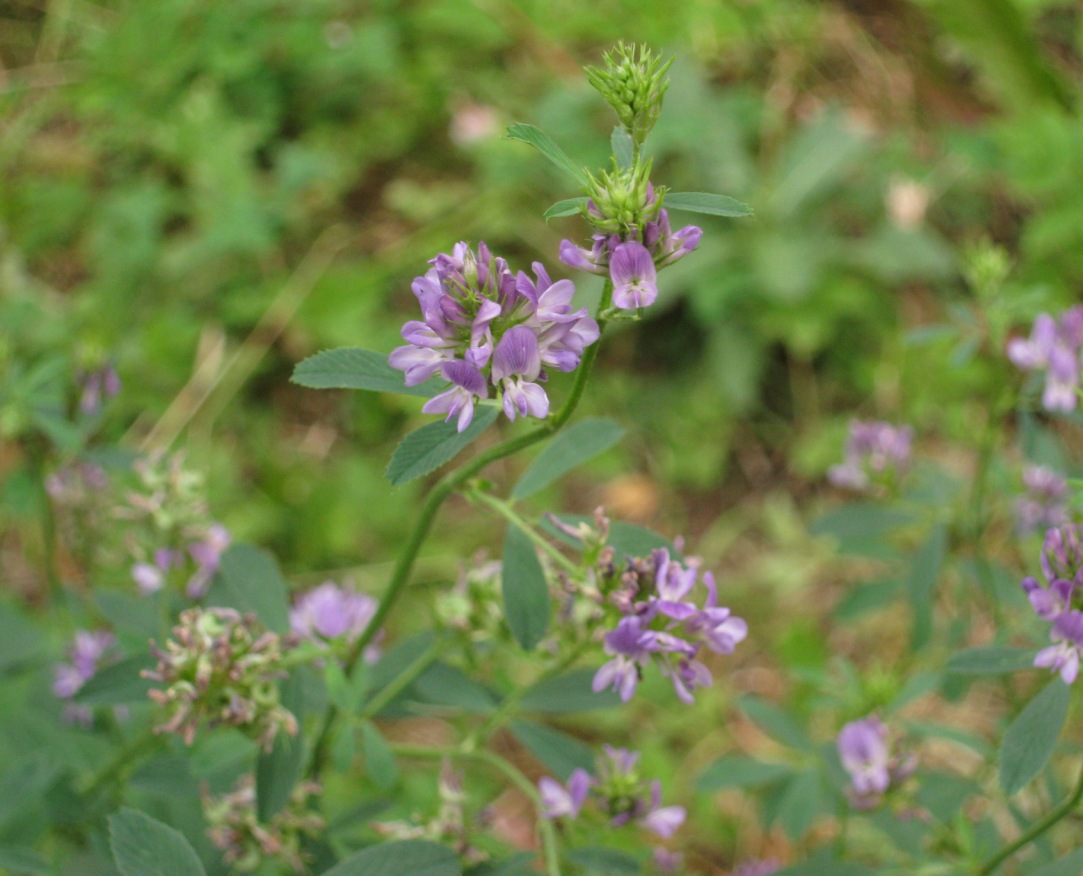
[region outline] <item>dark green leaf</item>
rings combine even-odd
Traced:
[[[790,715],[774,704],[755,696],[746,696],[739,699],[738,706],[752,721],[777,740],[797,749],[812,751],[814,747],[806,732]]]
[[[140,676],[141,670],[152,668],[153,662],[149,655],[138,655],[105,667],[100,670],[81,687],[75,695],[74,700],[78,704],[90,706],[97,705],[119,705],[147,701],[147,693],[155,684]]]
[[[394,787],[398,780],[398,770],[395,757],[378,729],[370,722],[365,721],[362,725],[362,744],[365,761],[365,773],[379,789],[386,791]]]
[[[813,536],[828,536],[836,539],[840,552],[882,557],[896,554],[887,542],[892,532],[917,520],[913,514],[870,502],[852,502],[829,511],[810,523],[809,530]]]
[[[971,675],[993,675],[1010,673],[1025,669],[1033,668],[1034,650],[1023,648],[990,646],[965,649],[952,655],[947,662],[947,671],[951,673]]]
[[[790,839],[795,841],[803,837],[818,817],[830,813],[833,807],[832,799],[825,790],[822,775],[816,768],[798,774],[791,780],[781,796],[778,812],[778,821],[783,830]]]
[[[753,211],[751,207],[730,197],[714,194],[691,192],[689,193],[667,193],[663,202],[667,209],[728,217],[744,217],[752,215]]]
[[[590,749],[580,741],[566,734],[549,727],[525,721],[514,721],[510,727],[511,731],[526,747],[558,780],[565,782],[575,769],[583,769],[590,773],[593,769],[594,757]]]
[[[97,590],[92,593],[93,601],[116,630],[130,631],[142,637],[149,638],[156,636],[158,631],[159,619],[154,600],[133,592],[126,592],[115,590]]]
[[[578,669],[563,675],[543,680],[527,691],[520,701],[521,710],[556,714],[577,712],[619,706],[620,702],[619,696],[611,690],[604,690],[595,694],[591,686],[595,671],[591,669]]]
[[[493,711],[497,704],[496,698],[489,690],[457,668],[444,663],[439,662],[429,666],[410,688],[411,698],[415,698],[427,704],[451,707],[473,714],[487,714]]]
[[[432,397],[442,385],[440,381],[430,380],[416,386],[405,386],[403,372],[390,366],[387,355],[359,348],[339,348],[318,353],[302,361],[295,367],[291,381],[302,386],[315,389],[340,388],[387,392],[423,397]]]
[[[900,588],[901,582],[894,580],[872,582],[857,586],[846,594],[835,607],[834,612],[835,616],[841,620],[847,620],[858,616],[866,612],[882,608],[891,602]]]
[[[1079,876],[1083,871],[1083,849],[1078,849],[1053,862],[1026,871],[1026,876]]]
[[[696,789],[703,794],[729,787],[753,787],[772,783],[793,774],[793,767],[784,764],[764,762],[739,754],[727,754],[716,760],[703,771],[696,780]]]
[[[1067,714],[1071,688],[1058,677],[1052,680],[1022,711],[1008,727],[1002,741],[999,757],[1000,784],[1005,794],[1011,796],[1020,790],[1043,769],[1053,753]]]
[[[176,830],[134,809],[124,808],[109,817],[110,843],[116,865],[122,876],[199,876],[205,872],[201,862],[186,838]]]
[[[546,223],[551,219],[572,216],[582,213],[585,207],[588,198],[582,197],[567,199],[557,202],[545,211],[544,216]]]
[[[400,842],[391,842],[368,848],[341,862],[323,874],[323,876],[408,876],[461,876],[461,869],[453,852],[445,847],[423,840],[408,840]]]
[[[543,637],[548,627],[550,612],[550,600],[548,586],[543,569],[537,557],[533,543],[515,525],[509,525],[505,536],[502,573],[502,590],[507,622],[517,642],[526,650],[532,650]]]
[[[303,730],[299,729],[296,735],[291,736],[284,732],[277,733],[271,752],[259,754],[256,767],[257,812],[260,821],[266,824],[285,807],[301,774],[304,762]],[[281,683],[281,702],[297,719],[299,727],[303,727],[303,693],[300,675],[296,672]]]
[[[906,581],[913,614],[912,646],[916,651],[927,644],[932,633],[935,590],[947,549],[947,534],[944,526],[936,526],[915,557]]]
[[[518,123],[508,127],[506,132],[509,139],[526,143],[536,148],[555,165],[570,175],[580,186],[585,188],[587,184],[587,178],[582,168],[576,166],[563,150],[544,132],[532,125]]]
[[[625,169],[632,167],[634,159],[634,140],[624,127],[618,125],[613,130],[611,137],[611,147],[613,155],[616,160],[618,167]]]
[[[558,435],[526,470],[512,491],[511,498],[518,501],[531,496],[573,468],[610,448],[620,440],[625,430],[614,421],[602,418],[589,418],[576,423]]]
[[[0,846],[0,870],[13,876],[17,874],[49,873],[51,864],[31,849],[9,846]]]
[[[337,661],[332,660],[327,662],[324,668],[324,679],[328,696],[337,708],[347,715],[352,715],[359,709],[364,701],[368,685],[369,675],[366,665],[362,662],[356,666],[352,675],[348,677]]]
[[[281,634],[289,632],[289,603],[286,583],[273,556],[265,551],[247,544],[233,544],[222,556],[219,569],[209,595],[208,604],[228,606],[244,613],[253,613],[266,628]]]
[[[392,485],[399,486],[429,473],[450,460],[474,440],[496,420],[500,409],[489,404],[477,407],[472,423],[460,434],[454,423],[440,422],[431,423],[406,436],[393,453],[386,475]]]
[[[568,855],[569,860],[582,867],[588,872],[605,876],[632,876],[641,872],[641,865],[638,859],[615,849],[596,847],[588,847],[571,851]]]

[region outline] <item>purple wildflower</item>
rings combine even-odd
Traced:
[[[1040,560],[1043,572],[1050,582],[1059,579],[1064,579],[1070,581],[1077,586],[1083,585],[1083,525],[1064,524],[1047,530],[1044,537]]]
[[[884,422],[866,422],[854,420],[850,422],[849,433],[843,463],[832,467],[828,472],[828,478],[832,484],[857,490],[867,489],[873,481],[881,482],[903,472],[909,463],[913,430],[908,426],[896,427]]]
[[[1079,674],[1080,654],[1083,647],[1083,612],[1076,609],[1059,614],[1053,622],[1051,630],[1051,639],[1054,644],[1040,651],[1034,659],[1034,666],[1048,668],[1054,672],[1058,672],[1065,684],[1073,684]]]
[[[610,269],[613,286],[613,303],[620,309],[637,309],[651,305],[657,299],[656,267],[649,251],[641,244],[635,241],[628,241],[616,247],[610,263]]]
[[[1025,340],[1017,338],[1010,341],[1007,348],[1007,357],[1018,367],[1024,370],[1046,370],[1042,404],[1048,410],[1071,411],[1075,409],[1079,383],[1080,361],[1080,350],[1083,345],[1083,306],[1077,306],[1065,311],[1058,320],[1045,313],[1039,315],[1035,320],[1030,338]]]
[[[1036,578],[1029,576],[1022,580],[1021,585],[1036,614],[1044,620],[1052,621],[1069,608],[1075,587],[1074,582],[1060,578],[1049,582],[1049,587],[1044,587]]]
[[[101,411],[103,400],[114,397],[120,392],[121,386],[119,377],[112,365],[107,363],[93,370],[81,373],[78,378],[81,385],[79,409],[83,415],[89,417],[94,416]]]
[[[1026,491],[1025,495],[1016,500],[1014,508],[1017,531],[1021,534],[1027,534],[1041,527],[1055,527],[1067,522],[1068,485],[1064,478],[1050,468],[1036,465],[1026,465],[1023,471],[1023,480]]]
[[[547,776],[540,779],[538,785],[543,807],[543,816],[548,819],[563,818],[577,819],[593,783],[592,777],[584,769],[577,769],[572,772],[566,785],[562,785],[555,780]]]
[[[348,588],[340,587],[333,582],[327,581],[299,597],[290,611],[290,621],[291,631],[300,638],[319,643],[341,638],[352,641],[360,637],[368,627],[378,607],[377,600],[366,594],[357,593]]]
[[[422,409],[427,413],[446,413],[462,432],[472,420],[477,402],[488,397],[491,386],[502,399],[504,411],[511,420],[519,416],[547,417],[550,401],[541,385],[547,378],[543,365],[566,372],[577,368],[585,347],[597,340],[600,328],[584,309],[571,308],[574,286],[568,279],[553,283],[541,263],[533,263],[534,279],[522,272],[514,276],[504,260],[492,255],[484,243],[479,243],[476,255],[465,243],[458,243],[450,254],[441,253],[429,263],[433,266],[424,276],[415,278],[412,288],[422,310],[422,321],[408,321],[401,332],[407,345],[392,351],[388,364],[405,372],[405,383],[411,387],[439,374],[452,387],[429,400]]]
[[[88,708],[70,703],[75,695],[96,673],[106,655],[115,646],[115,638],[111,632],[77,630],[68,652],[70,662],[56,664],[52,689],[53,695],[68,702],[65,709],[65,718],[74,723],[89,724],[92,715]]]
[[[891,785],[899,783],[911,773],[917,762],[911,757],[892,757],[888,743],[888,729],[875,715],[845,724],[838,736],[837,747],[842,765],[850,776],[851,782],[849,793],[852,801],[856,807],[866,809],[875,806]]]

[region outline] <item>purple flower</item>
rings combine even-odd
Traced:
[[[1024,496],[1016,500],[1014,508],[1017,531],[1021,534],[1027,534],[1041,527],[1055,527],[1068,522],[1067,511],[1068,489],[1066,480],[1050,468],[1036,465],[1026,465],[1023,471],[1023,479],[1026,492]]]
[[[658,293],[656,267],[649,251],[641,243],[630,241],[619,245],[614,252],[610,261],[610,273],[613,284],[613,303],[620,309],[636,309],[649,306],[656,300]]]
[[[489,396],[485,379],[476,366],[462,359],[443,363],[441,370],[443,377],[452,383],[452,388],[435,396],[425,403],[422,409],[423,413],[447,413],[446,423],[457,417],[457,430],[462,433],[473,419],[475,400]]]
[[[837,748],[842,765],[850,776],[851,784],[849,790],[851,801],[859,808],[866,809],[875,806],[891,785],[903,781],[916,768],[916,759],[911,756],[893,757],[890,752],[888,742],[888,729],[876,716],[870,716],[844,725],[837,738]]]
[[[873,481],[882,482],[902,473],[908,467],[911,452],[912,430],[909,426],[894,427],[884,422],[866,422],[854,420],[850,422],[849,433],[843,463],[832,467],[828,472],[828,479],[834,485],[859,490],[867,489]]]
[[[646,811],[639,817],[640,824],[664,839],[669,839],[683,823],[686,817],[686,810],[680,806],[661,807],[661,785],[657,780],[651,783],[651,797]]]
[[[1044,620],[1052,621],[1069,608],[1071,603],[1071,599],[1075,586],[1073,582],[1065,579],[1055,579],[1045,588],[1034,577],[1028,576],[1022,580],[1021,585],[1037,615]]]
[[[1083,585],[1083,525],[1064,524],[1047,530],[1044,537],[1040,560],[1043,571],[1048,581],[1052,582],[1058,579],[1064,579],[1070,581],[1077,586]]]
[[[115,638],[112,633],[105,631],[95,631],[77,630],[68,652],[70,662],[56,664],[52,689],[53,694],[60,699],[69,701],[65,711],[65,716],[69,721],[85,724],[89,723],[91,716],[90,709],[70,703],[75,695],[96,673],[107,653],[115,644]]]
[[[510,420],[514,421],[516,415],[543,418],[548,415],[549,401],[543,389],[536,382],[541,372],[541,358],[537,335],[525,326],[521,325],[509,329],[500,340],[494,353],[491,373],[493,382],[503,387],[503,409]]]
[[[592,777],[584,769],[577,769],[572,772],[566,786],[547,776],[540,779],[538,785],[543,807],[543,817],[550,819],[563,818],[577,819],[593,783]]]
[[[1058,672],[1065,684],[1073,684],[1078,675],[1080,663],[1080,652],[1083,647],[1083,612],[1076,610],[1062,612],[1053,622],[1051,632],[1051,640],[1055,643],[1037,653],[1033,666],[1048,668],[1054,672]]]
[[[94,370],[82,373],[80,377],[82,388],[79,405],[80,412],[85,416],[93,416],[101,411],[103,399],[115,397],[120,391],[121,385],[119,377],[112,365],[107,363]]]
[[[628,702],[634,693],[641,674],[641,666],[648,662],[651,654],[659,650],[655,637],[652,633],[642,630],[639,617],[623,617],[615,629],[605,635],[605,652],[614,655],[614,659],[601,666],[593,678],[592,689],[596,692],[609,688],[617,689],[623,702]]]
[[[328,581],[298,597],[290,612],[291,631],[300,638],[319,643],[340,638],[355,640],[366,630],[376,611],[379,603],[372,597],[337,585],[333,582]]]
[[[1017,338],[1010,341],[1007,348],[1007,356],[1018,367],[1024,370],[1046,370],[1046,378],[1042,401],[1044,407],[1049,410],[1071,411],[1075,408],[1078,391],[1080,364],[1080,349],[1083,344],[1083,306],[1076,306],[1063,313],[1058,320],[1044,313],[1036,317],[1030,338],[1026,340]]]
[[[186,586],[187,596],[192,599],[200,599],[205,595],[213,577],[219,568],[221,556],[231,543],[231,536],[228,530],[220,524],[215,523],[210,526],[203,537],[188,546],[188,554],[196,564],[196,570],[190,577]]]

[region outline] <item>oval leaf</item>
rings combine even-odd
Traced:
[[[116,865],[122,876],[199,876],[206,873],[201,862],[187,839],[176,830],[134,809],[125,808],[109,817],[110,843]]]
[[[394,787],[398,780],[398,770],[395,757],[378,729],[370,722],[365,721],[362,725],[362,743],[365,762],[365,773],[379,789],[386,791]]]
[[[431,380],[416,386],[405,386],[403,372],[391,367],[385,354],[359,348],[338,348],[321,352],[307,358],[295,366],[291,381],[304,387],[317,389],[340,388],[387,392],[430,398],[440,386],[440,381]]]
[[[624,434],[625,430],[614,421],[603,418],[588,418],[575,424],[557,436],[528,468],[510,494],[513,500],[521,500],[536,493],[571,469],[612,447]]]
[[[257,813],[261,822],[266,824],[285,807],[301,774],[304,761],[303,722],[303,691],[300,675],[296,672],[281,683],[281,702],[297,719],[299,727],[298,734],[291,736],[284,732],[277,733],[270,753],[261,752],[257,760],[256,775]]]
[[[936,526],[915,557],[906,580],[906,585],[911,601],[913,617],[912,644],[913,650],[918,650],[928,643],[933,630],[933,611],[935,600],[935,590],[946,554],[947,546],[947,534],[944,526]]]
[[[152,668],[154,661],[147,655],[138,655],[108,666],[100,670],[77,691],[73,699],[77,704],[89,706],[102,705],[118,705],[146,701],[148,692],[154,684],[140,675],[142,670]]]
[[[554,204],[544,212],[544,218],[546,222],[554,218],[559,218],[576,215],[584,211],[587,200],[586,196],[575,198],[562,200]]]
[[[565,782],[576,768],[589,772],[593,771],[594,759],[592,751],[577,739],[552,728],[530,722],[516,721],[510,725],[511,733],[560,781]]]
[[[454,457],[494,422],[500,411],[495,407],[486,405],[478,408],[470,425],[460,434],[453,423],[439,422],[429,424],[408,435],[396,448],[387,469],[386,476],[393,486],[398,486],[428,474]]]
[[[550,602],[548,587],[543,570],[530,540],[517,527],[509,526],[505,537],[502,576],[502,589],[507,622],[517,642],[526,650],[532,650],[545,634],[549,622]]]
[[[753,211],[749,206],[730,197],[706,193],[692,192],[688,193],[667,193],[664,199],[664,206],[668,209],[729,217],[744,217],[752,215]]]
[[[1044,768],[1054,750],[1067,714],[1071,688],[1058,677],[1053,680],[1027,705],[1006,730],[1000,749],[999,770],[1001,788],[1009,797],[1019,791]]]
[[[563,675],[542,680],[527,691],[520,701],[521,710],[555,714],[570,713],[617,706],[621,704],[618,694],[610,689],[595,693],[591,688],[595,669],[578,669]]]
[[[696,789],[701,792],[709,792],[730,787],[752,787],[769,784],[793,774],[793,768],[784,764],[764,762],[739,754],[727,754],[715,761],[702,772],[696,781]]]
[[[461,876],[461,869],[453,852],[445,847],[421,840],[408,840],[383,844],[369,848],[341,862],[323,874],[323,876],[405,876]]]
[[[947,662],[947,671],[951,673],[970,675],[990,675],[1003,674],[1033,668],[1034,653],[1033,649],[988,646],[965,649],[952,655]]]
[[[243,613],[253,613],[266,628],[281,634],[289,632],[289,604],[286,583],[275,559],[270,553],[247,544],[233,544],[223,555],[207,604],[231,607]]]
[[[508,127],[506,133],[508,138],[514,140],[526,143],[537,149],[555,165],[567,173],[583,187],[587,185],[587,178],[581,167],[576,166],[563,150],[546,133],[531,125],[519,123]]]

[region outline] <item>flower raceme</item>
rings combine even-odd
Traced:
[[[546,368],[567,372],[577,368],[585,348],[599,339],[599,326],[585,308],[573,309],[571,302],[576,288],[570,280],[552,281],[541,263],[533,263],[534,279],[522,271],[514,275],[504,259],[493,256],[484,243],[479,243],[476,253],[461,241],[450,254],[441,254],[430,261],[432,268],[423,276],[415,278],[412,288],[422,310],[422,319],[407,322],[401,333],[407,344],[392,351],[389,362],[392,367],[404,371],[406,385],[413,386],[438,375],[451,385],[423,406],[423,412],[446,414],[446,422],[454,420],[460,433],[471,423],[477,403],[493,394],[501,399],[504,412],[511,421],[520,416],[547,417],[550,402],[541,384],[547,380]]]
[[[1041,404],[1048,410],[1070,412],[1076,408],[1083,343],[1083,306],[1075,306],[1066,311],[1057,319],[1046,313],[1037,315],[1029,339],[1015,338],[1007,345],[1007,357],[1022,370],[1045,371],[1045,382]]]
[[[1059,674],[1064,683],[1073,684],[1079,674],[1081,654],[1083,654],[1083,612],[1076,607],[1080,602],[1075,598],[1083,586],[1083,525],[1064,524],[1046,531],[1040,560],[1045,582],[1031,576],[1024,578],[1021,585],[1038,617],[1050,622],[1050,639],[1053,644],[1039,651],[1034,659],[1034,666],[1048,669]]]
[[[828,471],[828,479],[833,485],[858,490],[864,490],[875,484],[880,485],[890,482],[905,471],[909,464],[913,432],[909,426],[896,427],[881,421],[854,421],[849,424],[849,434],[842,463],[834,466]]]

